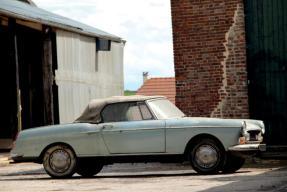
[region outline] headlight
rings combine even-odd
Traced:
[[[246,121],[243,121],[241,131],[241,136],[248,137],[249,133],[248,135],[247,125]]]
[[[262,129],[262,134],[265,134],[265,126],[263,121],[259,121],[260,126]]]
[[[244,121],[242,123],[242,127],[241,132],[243,135],[246,131],[247,127],[246,121]]]
[[[247,125],[245,121],[244,122],[243,120],[242,125],[240,136],[238,142],[238,144],[246,144],[246,140],[247,141],[249,136],[247,132]]]

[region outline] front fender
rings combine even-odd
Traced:
[[[241,131],[241,127],[194,127],[190,127],[182,128],[178,127],[174,128],[167,128],[166,133],[166,150],[168,153],[175,154],[182,154],[190,140],[199,135],[210,135],[218,139],[222,144],[225,150],[227,150],[231,146],[237,145],[238,143],[238,139],[240,135]]]

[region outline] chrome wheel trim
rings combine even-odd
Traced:
[[[201,167],[205,169],[208,169],[214,167],[217,163],[219,159],[218,153],[216,149],[213,146],[209,145],[202,145],[198,147],[195,152],[195,158],[194,156],[195,161],[199,167]]]
[[[70,168],[71,164],[71,159],[70,154],[66,151],[62,149],[57,149],[50,154],[49,161],[50,166],[53,171],[59,173],[63,173],[65,172]]]

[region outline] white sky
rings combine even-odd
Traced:
[[[79,0],[33,0],[39,7],[55,13],[81,22],[115,35],[121,37],[127,41],[124,53],[124,69],[125,89],[136,90],[142,85],[142,71],[148,71],[151,77],[157,77],[174,76],[172,41],[171,16],[170,5],[170,0]]]

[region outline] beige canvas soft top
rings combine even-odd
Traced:
[[[84,111],[79,118],[78,118],[74,121],[78,123],[81,122],[93,123],[97,123],[101,122],[101,116],[100,114],[102,110],[106,105],[114,103],[128,102],[139,101],[144,101],[152,99],[165,98],[167,97],[162,96],[147,96],[136,95],[132,96],[117,96],[101,99],[95,99],[91,100],[87,107],[86,107]]]

